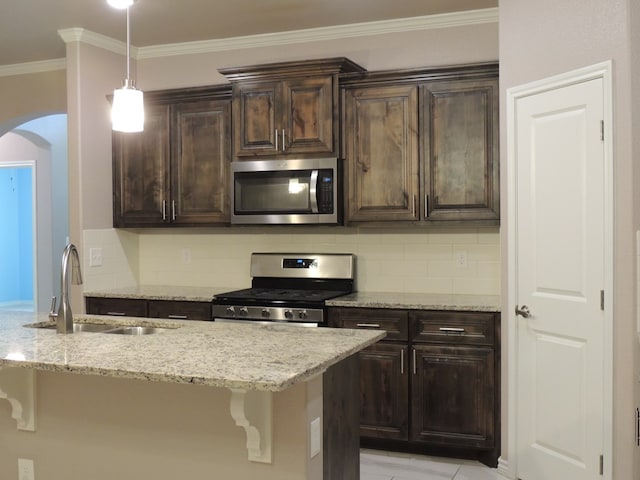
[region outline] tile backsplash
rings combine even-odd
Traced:
[[[428,231],[413,229],[393,230],[335,227],[250,227],[240,229],[200,230],[166,230],[130,231],[111,229],[85,231],[83,244],[85,290],[90,291],[136,285],[206,286],[228,288],[242,288],[250,285],[249,260],[251,252],[342,252],[356,254],[356,288],[361,291],[382,291],[415,293],[500,294],[500,244],[498,228],[471,228]],[[89,250],[93,248],[102,248],[102,266],[89,266]]]

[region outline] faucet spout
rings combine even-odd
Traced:
[[[56,327],[57,333],[73,333],[73,316],[70,303],[70,291],[68,277],[69,264],[71,261],[71,282],[77,285],[82,284],[82,277],[78,252],[74,244],[69,243],[64,249],[62,257],[61,284],[61,297],[59,309],[56,317]]]

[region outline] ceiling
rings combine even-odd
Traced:
[[[130,10],[131,41],[134,46],[140,47],[288,31],[421,16],[497,7],[499,0],[192,0],[137,0]],[[65,46],[57,30],[78,27],[122,41],[126,40],[126,12],[109,7],[105,0],[30,0],[8,1],[0,1],[0,65],[10,65],[65,57]]]

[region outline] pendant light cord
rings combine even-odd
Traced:
[[[126,7],[126,30],[127,42],[126,46],[127,68],[127,74],[126,76],[128,85],[130,82],[130,30],[129,7]]]

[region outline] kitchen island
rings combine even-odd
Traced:
[[[328,419],[336,426],[353,420],[357,426],[357,409],[348,407],[358,403],[357,389],[339,387],[352,383],[355,353],[385,336],[382,332],[328,329],[309,329],[275,325],[242,325],[211,322],[186,322],[76,315],[75,322],[138,325],[163,329],[151,335],[126,335],[88,332],[60,335],[49,329],[24,327],[25,323],[42,327],[49,321],[45,314],[0,313],[0,397],[10,401],[0,403],[0,478],[17,478],[18,458],[33,460],[37,479],[173,479],[177,478],[292,479],[322,479],[327,477],[327,452],[321,437],[337,436],[333,428],[327,431]],[[324,385],[336,385],[328,402]]]

